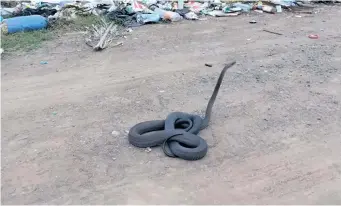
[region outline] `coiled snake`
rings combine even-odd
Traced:
[[[206,108],[205,117],[201,118],[200,116],[181,112],[173,112],[168,115],[165,120],[155,120],[138,123],[130,129],[128,136],[129,142],[133,145],[141,148],[152,147],[161,145],[165,154],[170,157],[176,157],[188,160],[198,160],[202,158],[206,155],[208,148],[206,141],[197,135],[199,131],[204,129],[208,126],[211,117],[212,109],[214,103],[226,71],[226,70],[234,65],[237,61],[233,61],[225,66],[222,70],[218,79],[214,90]]]

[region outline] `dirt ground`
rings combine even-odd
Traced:
[[[69,34],[30,54],[3,56],[2,64],[2,204],[11,204],[341,204],[341,110],[341,10],[340,6],[329,7],[322,6],[315,15],[302,14],[298,17],[291,13],[276,15],[264,14],[222,18],[210,18],[206,21],[151,25],[135,29],[122,46],[96,53],[92,52],[76,34]],[[165,118],[169,112],[179,111],[202,114],[205,108],[223,64],[231,60],[237,60],[238,64],[228,71],[215,104],[210,127],[200,133],[210,146],[207,156],[201,160],[192,162],[166,157],[159,147],[153,148],[151,152],[128,145],[127,132],[134,124],[142,121]],[[284,34],[280,36],[261,31],[265,28]],[[307,38],[308,34],[319,34],[320,38],[316,40]],[[205,67],[204,63],[213,63],[213,68]],[[257,24],[249,24],[252,19],[257,20]],[[48,61],[44,66],[39,61]]]

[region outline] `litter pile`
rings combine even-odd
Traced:
[[[278,0],[243,2],[243,3],[232,0],[213,0],[204,2],[179,0],[175,1],[141,0],[122,0],[118,1],[110,0],[84,0],[80,1],[72,0],[31,0],[31,2],[9,2],[1,3],[1,32],[7,34],[21,31],[36,30],[46,28],[50,22],[62,20],[71,21],[81,16],[89,15],[101,16],[116,25],[127,27],[137,27],[145,24],[165,22],[176,22],[184,19],[191,20],[199,20],[206,16],[223,17],[237,16],[243,13],[248,13],[253,12],[274,14],[283,12],[284,10],[296,12],[313,13],[313,7],[305,2],[294,0]],[[109,23],[103,23],[104,27],[101,29],[93,27],[90,33],[100,35],[99,30],[112,31],[117,28]],[[113,36],[115,32],[109,32],[109,36]],[[107,32],[102,32],[102,36]],[[106,42],[111,42],[109,38]],[[101,47],[96,47],[95,51]]]

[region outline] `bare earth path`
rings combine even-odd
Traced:
[[[240,16],[235,18],[216,18],[205,21],[145,26],[137,29],[127,39],[124,46],[93,53],[76,37],[71,35],[50,43],[34,53],[16,57],[4,57],[2,64],[2,204],[216,204],[341,204],[341,23],[341,7],[321,7],[320,13],[312,16],[304,15],[300,19],[293,14]],[[128,144],[126,131],[135,124],[141,121],[163,118],[171,111],[178,111],[202,113],[224,62],[235,59],[239,63],[228,71],[213,111],[211,126],[200,133],[211,147],[206,157],[200,161],[190,162],[166,157],[159,148],[153,148],[151,152],[132,147]],[[280,36],[263,32],[263,28],[284,33]],[[319,40],[308,39],[308,34],[320,34]],[[213,63],[213,68],[205,67],[204,63]],[[48,65],[40,65],[39,61],[48,61]],[[257,24],[247,23],[256,18]],[[111,135],[113,130],[118,131],[118,135]]]

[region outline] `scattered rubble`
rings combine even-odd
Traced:
[[[117,137],[121,134],[120,133],[119,131],[114,131],[116,130],[112,131],[112,135],[116,137]]]
[[[149,147],[148,147],[144,150],[148,153],[152,151],[153,150]]]

